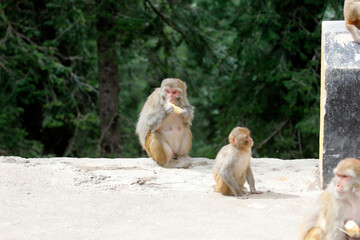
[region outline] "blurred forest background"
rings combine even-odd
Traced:
[[[296,1],[292,0],[162,0],[1,0],[0,8],[0,155],[14,155],[26,157],[57,156],[80,157],[136,157],[147,156],[142,150],[135,134],[135,126],[138,115],[148,95],[167,77],[180,78],[187,83],[190,103],[196,107],[192,129],[194,139],[190,156],[214,158],[219,149],[226,143],[228,134],[236,125],[249,127],[255,142],[253,150],[255,157],[273,157],[285,159],[318,157],[319,133],[321,22],[325,20],[343,20],[343,1],[313,0]]]

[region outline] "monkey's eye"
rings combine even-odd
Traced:
[[[165,89],[165,93],[169,93],[167,94],[171,93],[170,89]]]
[[[351,176],[344,175],[340,174],[337,174],[337,176],[338,178],[346,180],[351,179]]]

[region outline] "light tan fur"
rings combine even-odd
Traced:
[[[229,136],[229,144],[221,148],[216,157],[213,169],[213,176],[216,183],[214,190],[223,194],[224,195],[234,194],[238,198],[246,198],[246,189],[244,186],[245,182],[248,181],[251,193],[262,193],[255,190],[255,183],[250,165],[251,154],[251,148],[253,145],[253,141],[250,136],[250,132],[247,128],[237,127],[232,130]]]
[[[345,0],[344,3],[344,13],[345,23],[346,27],[351,34],[355,42],[360,43],[360,35],[359,31],[360,25],[360,0]]]
[[[155,89],[153,93],[148,97],[140,113],[136,129],[141,146],[145,149],[149,157],[153,158],[160,166],[169,167],[189,167],[190,161],[188,154],[192,146],[192,134],[190,128],[194,115],[194,107],[190,105],[186,95],[186,84],[179,79],[169,78],[163,80],[160,88]],[[183,109],[182,114],[176,114],[173,110],[171,106],[169,107],[169,101],[164,93],[166,88],[176,89],[180,92],[180,96],[174,100],[173,104]]]
[[[353,158],[348,158],[341,161],[334,170],[335,176],[321,195],[315,205],[312,213],[305,217],[302,222],[301,231],[299,236],[299,240],[344,240],[348,239],[345,233],[344,233],[337,228],[344,229],[344,225],[347,220],[353,220],[358,224],[360,224],[360,189],[358,188],[360,180],[360,161]],[[347,186],[341,186],[342,191],[340,191],[338,176],[350,176],[352,179],[346,182]],[[351,177],[348,173],[354,174]]]

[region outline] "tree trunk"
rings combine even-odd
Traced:
[[[98,55],[98,67],[99,87],[100,131],[100,138],[99,145],[100,143],[101,156],[114,156],[119,157],[121,152],[121,139],[119,121],[119,96],[120,88],[118,80],[118,67],[115,61],[115,52],[113,47],[116,40],[115,36],[108,33],[114,27],[114,23],[111,19],[98,17],[97,29],[99,34],[97,41]]]

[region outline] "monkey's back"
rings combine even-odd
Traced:
[[[223,146],[216,156],[214,165],[213,170],[213,175],[215,176],[223,166],[230,167],[232,168],[234,178],[235,177],[240,177],[237,175],[242,175],[246,170],[250,163],[251,153],[251,152],[246,151],[242,151],[230,144]]]
[[[227,148],[230,144],[223,146],[219,151],[216,156],[215,161],[213,168],[213,172],[214,178],[219,171],[225,160],[222,159],[226,158],[230,153],[229,150]]]
[[[153,91],[153,93],[149,95],[145,103],[144,104],[142,109],[139,115],[138,121],[136,127],[136,132],[139,136],[139,140],[143,148],[145,149],[145,142],[146,136],[148,132],[150,129],[149,125],[147,124],[147,120],[152,113],[156,110],[157,105],[159,105],[159,101],[156,101],[156,95],[159,95],[160,89],[161,88],[158,88]]]

